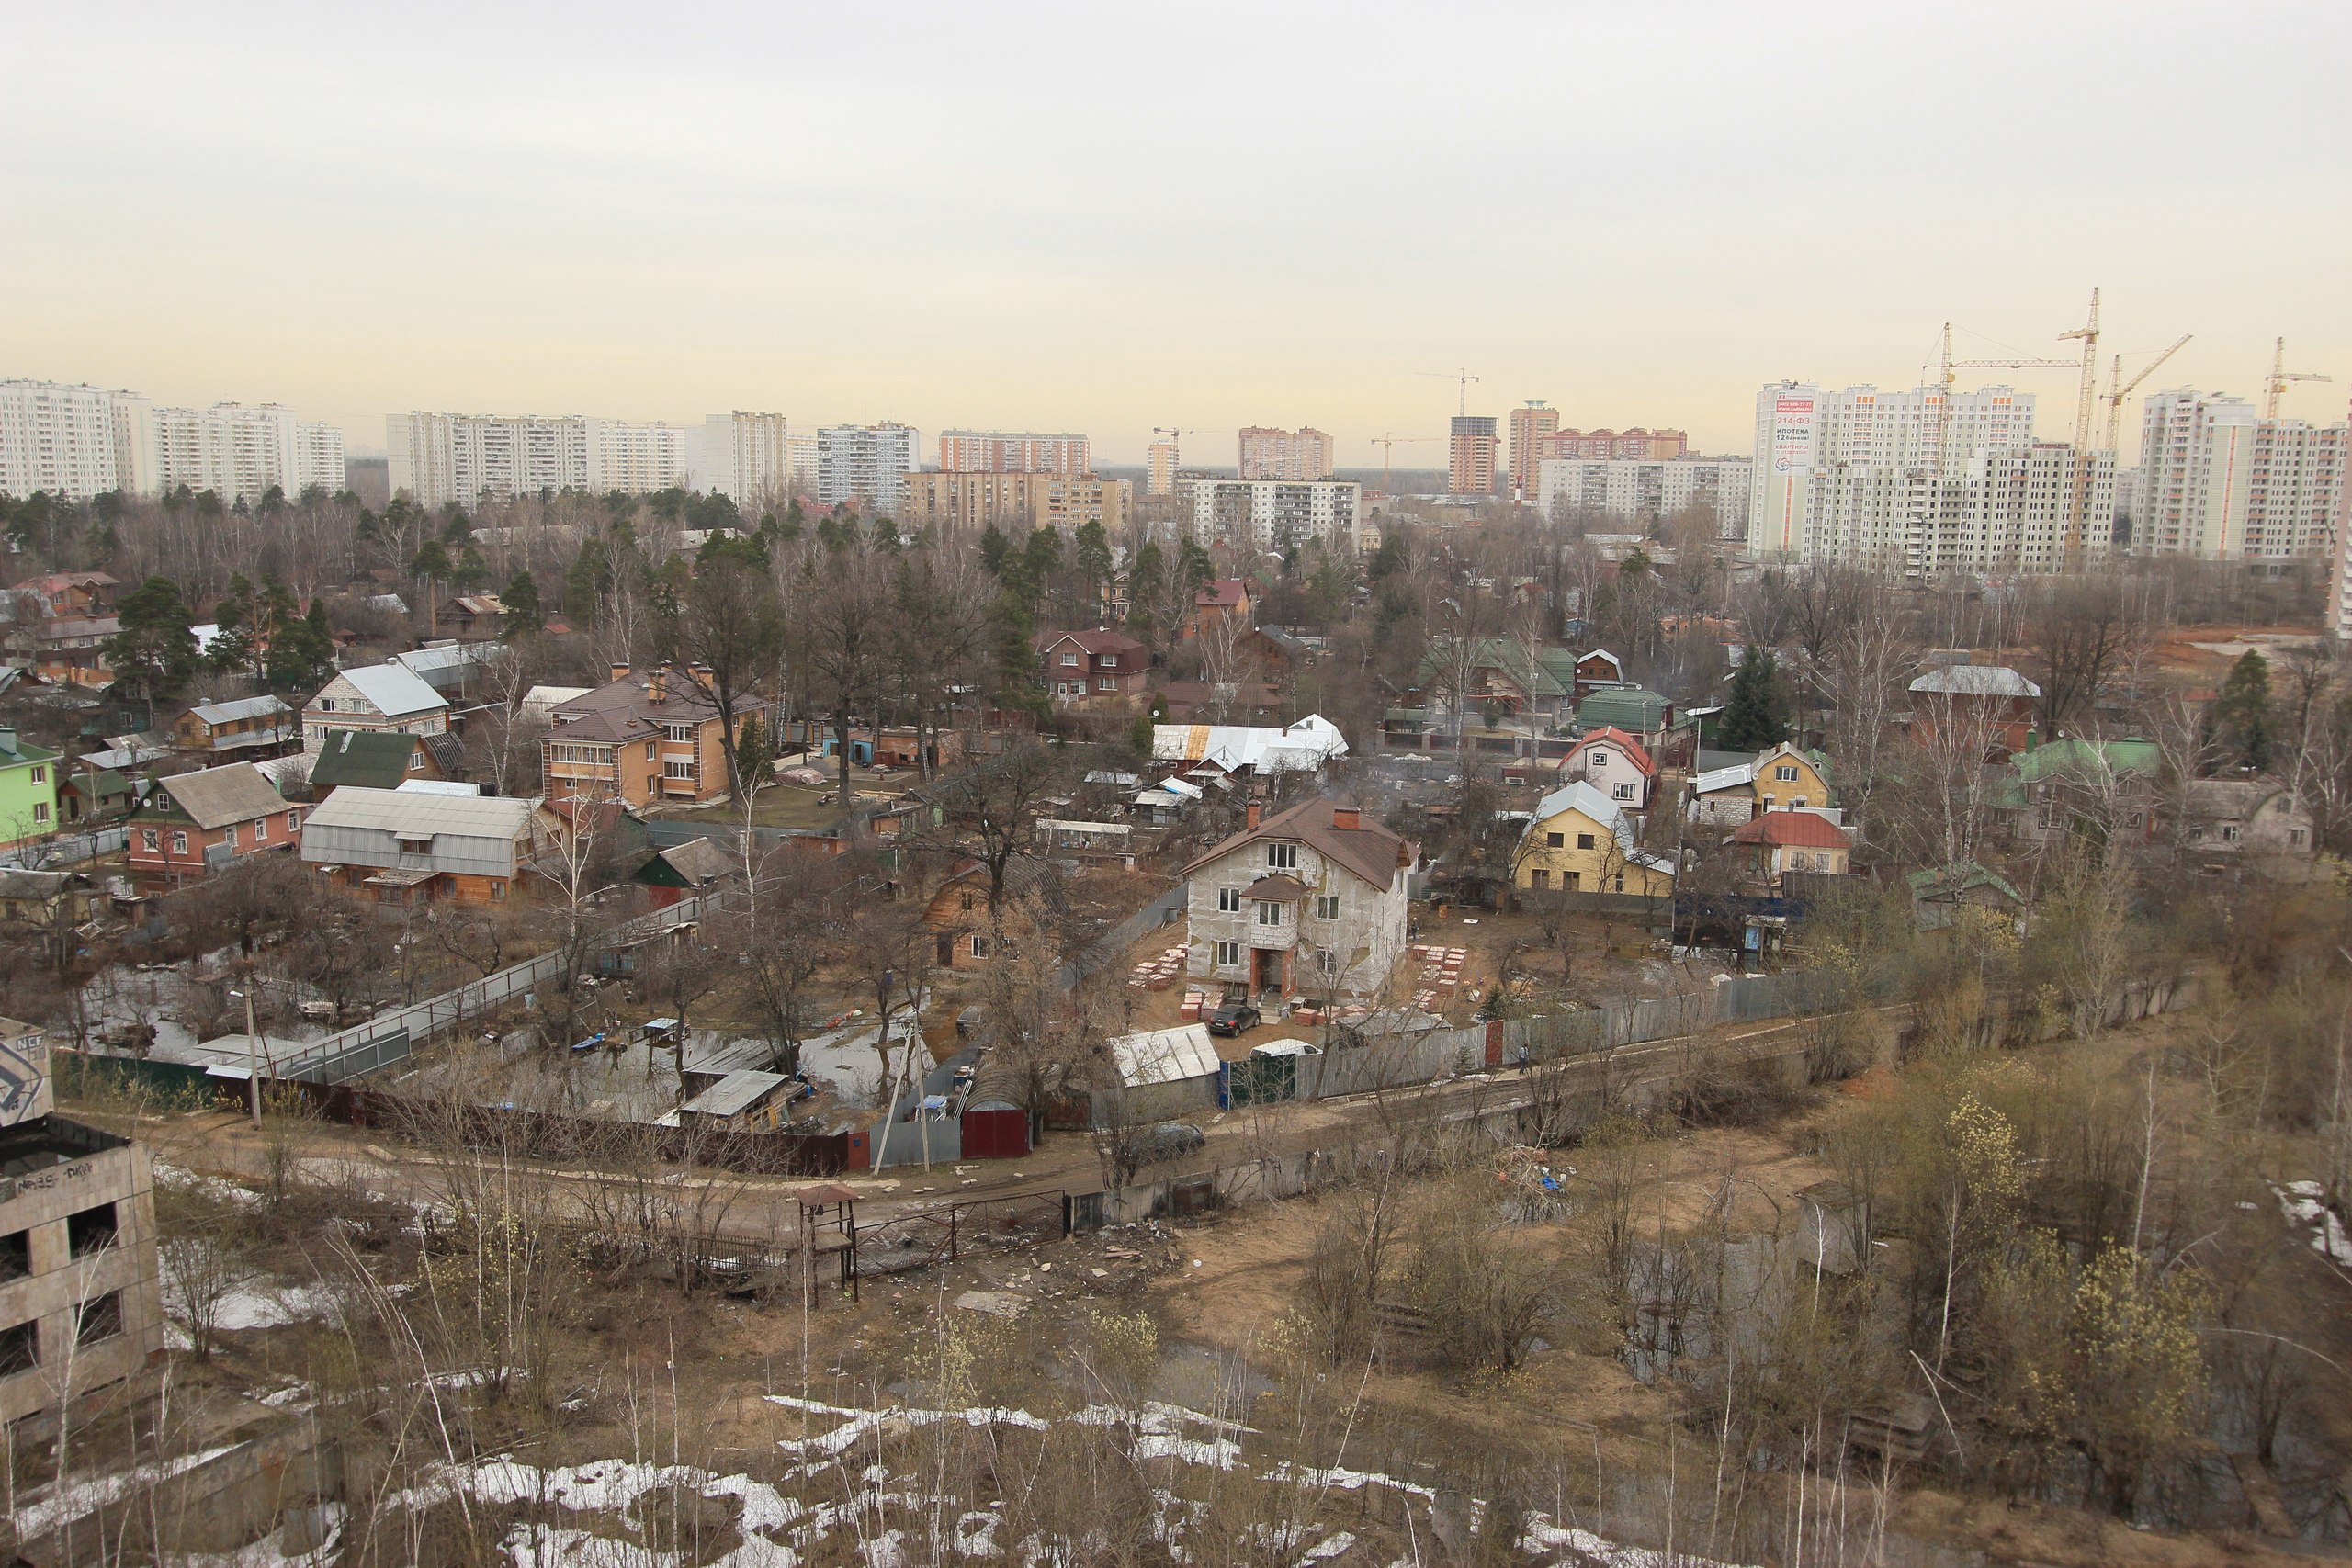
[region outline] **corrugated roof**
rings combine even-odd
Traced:
[[[221,703],[202,705],[189,710],[193,716],[209,725],[217,725],[274,715],[290,715],[291,711],[284,702],[273,694]]]
[[[729,1073],[716,1084],[685,1102],[680,1109],[684,1112],[718,1117],[733,1116],[760,1103],[791,1080],[782,1074],[755,1069],[741,1069]]]
[[[1286,728],[1187,725],[1155,725],[1153,752],[1155,761],[1206,761],[1231,772],[1245,767],[1265,772],[1314,770],[1348,751],[1347,743],[1336,726],[1318,715],[1311,715]]]
[[[390,717],[447,709],[447,703],[433,688],[407,667],[395,663],[344,669],[338,678],[346,682],[382,714]]]
[[[1914,679],[1907,689],[1915,693],[2037,699],[2042,694],[2040,687],[2014,670],[1997,666],[1957,665],[1931,671]]]
[[[338,787],[308,816],[307,826],[386,831],[403,837],[424,838],[442,835],[512,840],[525,833],[538,805],[537,800],[491,796],[454,796],[350,786]]]
[[[250,763],[240,762],[172,776],[160,782],[179,808],[201,829],[210,829],[247,821],[284,808],[286,803],[261,771]]]
[[[1194,1023],[1112,1038],[1106,1043],[1125,1086],[1132,1088],[1186,1080],[1216,1074],[1222,1065],[1204,1023]]]
[[[1826,818],[1806,809],[1770,811],[1737,828],[1732,837],[1739,843],[1795,847],[1847,848],[1849,842],[1842,829]]]
[[[414,750],[416,738],[401,731],[331,729],[326,734],[310,776],[313,784],[325,789],[351,785],[390,790],[409,775],[408,761]]]

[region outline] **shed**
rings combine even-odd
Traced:
[[[978,1073],[959,1119],[963,1156],[967,1159],[992,1157],[1025,1157],[1032,1150],[1032,1117],[1022,1074],[991,1066]]]
[[[1222,1065],[1205,1024],[1198,1022],[1112,1038],[1104,1043],[1117,1077],[1118,1088],[1108,1094],[1097,1091],[1093,1117],[1098,1127],[1118,1120],[1132,1122],[1166,1119],[1217,1106],[1223,1077]]]
[[[679,1123],[682,1128],[704,1132],[772,1129],[777,1122],[777,1109],[786,1101],[793,1080],[785,1075],[756,1069],[740,1069],[728,1074],[680,1107]]]

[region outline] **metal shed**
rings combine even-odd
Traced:
[[[1205,1025],[1198,1022],[1112,1038],[1105,1044],[1119,1082],[1114,1091],[1095,1093],[1093,1111],[1096,1126],[1110,1125],[1114,1120],[1141,1121],[1174,1118],[1195,1111],[1217,1109],[1223,1079],[1223,1066]]]

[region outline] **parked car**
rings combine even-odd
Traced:
[[[1236,1036],[1258,1025],[1262,1021],[1259,1009],[1246,1003],[1228,1003],[1217,1009],[1207,1021],[1207,1029],[1214,1035]]]
[[[1146,1164],[1172,1159],[1196,1151],[1205,1145],[1205,1134],[1197,1125],[1178,1122],[1167,1122],[1155,1124],[1142,1133],[1139,1139],[1140,1162]]]

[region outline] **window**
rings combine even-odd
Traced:
[[[1238,967],[1240,963],[1240,943],[1237,941],[1218,941],[1214,945],[1214,960],[1216,966],[1222,968]]]
[[[1317,965],[1321,974],[1328,977],[1337,975],[1339,968],[1338,954],[1328,948],[1317,951]]]
[[[1549,889],[1551,875],[1550,870],[1544,868],[1532,869],[1530,886],[1534,889]]]
[[[978,896],[974,890],[966,889],[959,893],[958,908],[961,912],[972,912],[978,907]]]
[[[2221,838],[2225,842],[2237,842],[2240,836],[2240,827],[2234,823],[2227,823],[2221,828]]]
[[[695,738],[694,726],[686,724],[669,724],[664,727],[664,738],[671,742],[684,744],[692,743]]]
[[[322,697],[320,701],[320,707],[322,712],[332,713],[335,711],[335,699],[329,697]]]
[[[657,757],[657,743],[648,740],[644,746],[644,760],[650,762],[655,761]]]
[[[1622,873],[1616,874],[1613,879],[1613,891],[1620,894],[1624,892],[1624,877]]]
[[[1317,919],[1329,920],[1339,919],[1340,900],[1336,895],[1317,895],[1315,900],[1314,913]]]
[[[45,802],[35,802],[33,809],[33,819],[38,823],[47,823],[51,817],[50,806]]]
[[[268,818],[266,817],[255,819],[254,826],[254,835],[255,843],[260,844],[268,839]]]
[[[1279,926],[1282,922],[1282,904],[1270,901],[1261,901],[1258,906],[1257,923],[1261,926]]]
[[[87,1346],[121,1335],[123,1327],[120,1296],[118,1291],[93,1300],[83,1305],[77,1316],[76,1332],[76,1346]]]
[[[1219,912],[1239,912],[1242,902],[1241,889],[1235,887],[1220,887],[1217,891],[1217,906]]]
[[[289,835],[299,834],[300,822],[299,812],[289,810],[286,815],[287,830]]]
[[[696,767],[692,760],[673,760],[663,762],[663,775],[665,779],[677,780],[693,780]]]
[[[1780,764],[1775,767],[1773,775],[1776,782],[1795,782],[1799,776],[1798,769],[1792,764]]]
[[[0,1331],[0,1378],[31,1370],[38,1365],[37,1346],[37,1321],[28,1321]]]
[[[1117,656],[1114,654],[1107,654],[1100,656],[1100,668],[1109,670],[1117,669]]]
[[[171,854],[183,855],[187,852],[187,837],[185,831],[175,831],[171,837]]]
[[[424,763],[424,754],[419,750],[413,750],[409,756],[407,764],[408,772],[421,772]]]
[[[969,956],[975,959],[981,959],[987,957],[987,938],[978,934],[973,934],[967,938],[967,952]]]
[[[118,1234],[117,1205],[110,1201],[68,1215],[67,1224],[70,1256],[77,1258],[106,1249],[115,1245]]]
[[[1621,801],[1630,801],[1636,798],[1636,784],[1631,782],[1617,782],[1612,788],[1612,798]]]
[[[506,882],[502,879],[492,879],[491,883],[491,895],[493,901],[503,901],[506,894]]]
[[[1116,692],[1118,683],[1114,676],[1102,676],[1097,679],[1096,686],[1098,691],[1104,692]]]
[[[1589,766],[1593,769],[1601,769],[1607,766],[1609,753],[1605,749],[1594,748],[1589,754]]]
[[[30,782],[35,784],[40,784],[47,782],[47,771],[45,766],[35,766],[30,771]]]
[[[1267,863],[1269,867],[1286,870],[1295,869],[1298,863],[1298,848],[1296,844],[1277,842],[1267,845]]]
[[[238,825],[232,823],[225,828],[223,834],[223,842],[231,849],[236,849],[239,843]]]
[[[29,1252],[29,1232],[21,1230],[0,1236],[0,1281],[25,1277],[30,1273]]]
[[[2288,835],[2290,845],[2300,847],[2305,843],[2306,830],[2301,829],[2290,829]]]
[[[1576,847],[1582,851],[1589,851],[1594,849],[1596,845],[1595,835],[1589,833],[1577,833]]]
[[[1572,892],[1580,890],[1581,872],[1570,871],[1564,874],[1563,890]]]
[[[1077,668],[1080,662],[1080,656],[1076,653],[1066,652],[1060,656],[1060,662],[1064,668]]]
[[[149,853],[158,852],[160,849],[160,836],[156,830],[141,830],[142,849]]]

